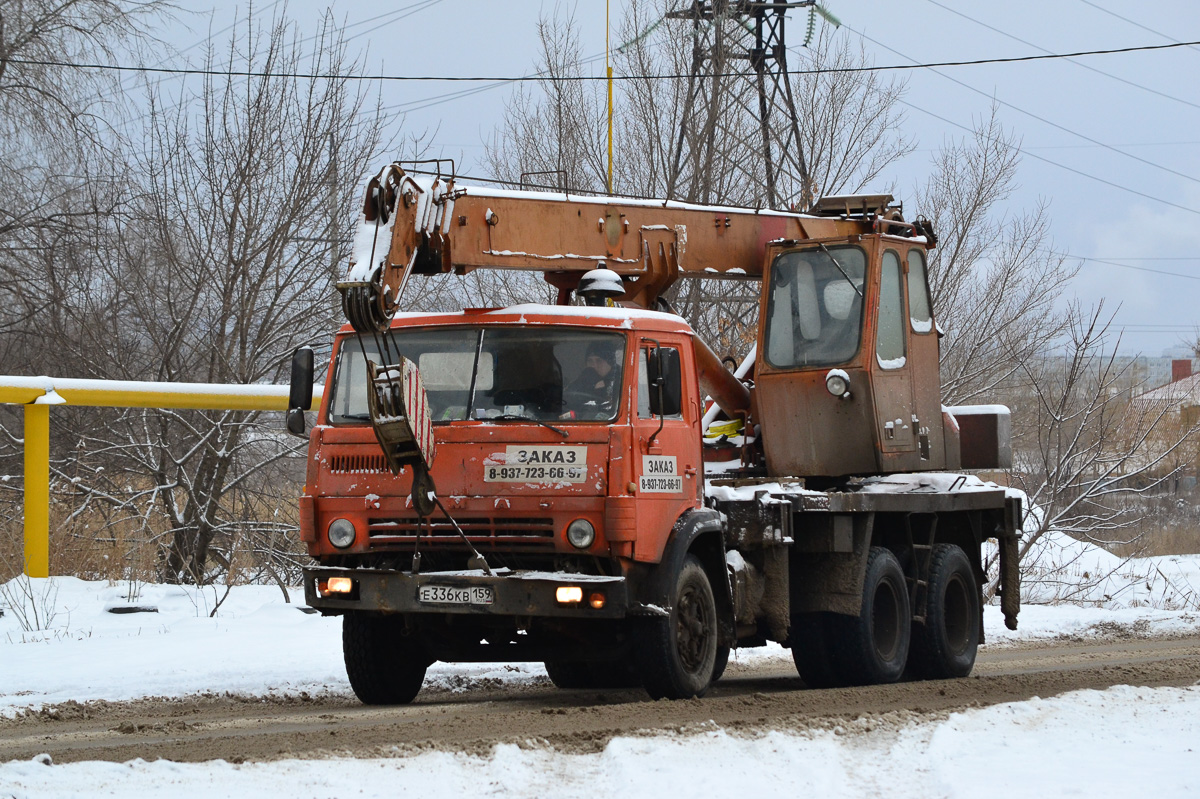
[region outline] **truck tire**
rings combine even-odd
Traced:
[[[640,676],[634,666],[626,660],[612,661],[545,661],[544,666],[553,684],[561,689],[631,688],[641,684]]]
[[[712,683],[718,648],[717,610],[712,588],[704,568],[694,555],[688,554],[675,577],[668,616],[637,619],[634,628],[634,654],[643,685],[652,698],[682,699],[703,696]]]
[[[830,615],[830,630],[835,673],[845,684],[862,685],[890,683],[899,680],[904,672],[908,657],[911,637],[911,614],[905,575],[895,555],[884,547],[872,547],[869,552],[863,588],[862,608],[858,616]]]
[[[726,669],[731,651],[728,646],[718,646],[716,654],[711,682],[715,683],[722,677]]]
[[[560,689],[577,689],[593,687],[591,682],[592,676],[587,662],[579,661],[545,661],[544,667],[552,683]]]
[[[835,687],[842,684],[832,661],[829,642],[829,614],[813,612],[793,615],[791,624],[792,656],[799,675],[808,688],[822,688]]]
[[[981,622],[979,588],[970,562],[960,546],[949,544],[937,544],[931,553],[925,624],[912,624],[911,673],[918,679],[943,679],[966,677],[973,668],[979,643]]]
[[[385,705],[408,704],[416,697],[422,685],[429,661],[409,636],[404,635],[403,619],[398,616],[371,615],[351,611],[343,616],[343,652],[349,681],[356,696],[366,705]]]

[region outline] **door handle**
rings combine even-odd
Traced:
[[[684,469],[685,476],[690,477],[694,477],[697,473],[696,467],[690,465],[686,465]]]

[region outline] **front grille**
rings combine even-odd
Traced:
[[[331,473],[352,474],[380,473],[388,471],[383,453],[375,455],[334,455],[329,458],[329,469]]]
[[[463,515],[454,518],[473,545],[499,548],[528,549],[532,548],[553,549],[555,532],[553,518],[492,517],[474,517]],[[421,524],[416,516],[403,518],[371,518],[368,523],[368,531],[372,546],[413,543],[419,530],[423,546],[448,547],[462,546],[462,540],[448,519],[440,517]]]

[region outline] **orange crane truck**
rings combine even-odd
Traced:
[[[824,198],[806,214],[459,185],[451,175],[407,171],[396,162],[369,182],[351,266],[339,287],[348,322],[336,335],[325,390],[309,439],[306,486],[300,501],[300,535],[317,564],[304,570],[306,601],[325,615],[342,615],[345,663],[352,688],[365,704],[409,703],[417,694],[434,661],[541,661],[558,687],[643,686],[656,699],[702,696],[724,670],[731,649],[777,642],[790,649],[808,686],[885,683],[907,676],[945,679],[969,674],[981,639],[984,542],[997,539],[1002,613],[1012,628],[1020,605],[1016,549],[1021,500],[960,470],[1009,466],[1008,410],[1000,406],[943,407],[939,399],[938,341],[925,268],[935,232],[925,220],[906,222],[889,195]],[[743,280],[761,284],[757,341],[734,373],[662,297],[679,278]],[[558,303],[440,313],[400,313],[410,277],[486,269],[538,271],[557,291]],[[313,378],[312,350],[295,356],[289,430],[302,435]]]

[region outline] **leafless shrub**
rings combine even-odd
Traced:
[[[58,587],[54,581],[46,578],[36,579],[20,574],[4,583],[0,583],[0,600],[5,610],[17,620],[23,631],[32,632],[50,629],[58,615],[57,603]]]

